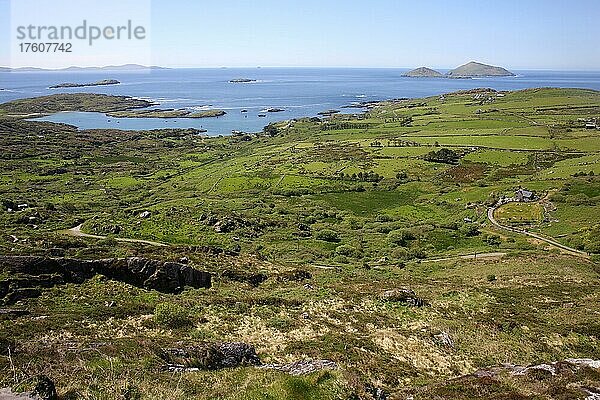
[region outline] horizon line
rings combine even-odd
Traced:
[[[110,70],[110,67],[118,68],[130,65],[137,68],[131,68],[129,71],[159,69],[171,70],[190,69],[274,69],[280,68],[283,69],[287,68],[306,69],[396,69],[400,70],[405,69],[409,70],[417,68],[425,67],[433,69],[452,70],[458,67],[446,67],[424,66],[415,67],[397,66],[359,66],[345,65],[341,66],[327,65],[323,66],[315,65],[300,65],[273,65],[225,66],[166,66],[152,65],[148,66],[139,64],[127,63],[126,64],[97,66],[84,66],[74,65],[63,67],[50,68],[30,66],[0,66],[0,69],[5,69],[17,71],[23,69],[31,69],[40,70],[40,72],[66,72],[64,71],[71,68],[78,69],[103,69]],[[600,72],[600,68],[594,69],[581,68],[569,69],[546,67],[502,67],[509,70],[520,71],[545,71],[568,72]],[[120,71],[128,71],[127,68]]]

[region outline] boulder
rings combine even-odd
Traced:
[[[166,363],[166,366],[169,371],[186,371],[209,370],[216,370],[226,368],[232,368],[240,366],[260,365],[261,361],[256,354],[254,347],[245,343],[235,342],[228,343],[201,343],[197,345],[183,348],[165,349],[160,356]]]
[[[413,290],[406,288],[402,288],[398,289],[393,289],[385,291],[381,296],[382,301],[395,302],[402,303],[410,306],[421,307],[427,304],[425,300],[416,296],[415,292]]]
[[[35,378],[36,384],[33,390],[29,392],[17,393],[13,392],[10,388],[4,388],[0,389],[0,400],[24,400],[28,399],[39,400],[58,400],[58,398],[54,383],[46,376],[42,375]]]

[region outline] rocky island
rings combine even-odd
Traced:
[[[421,77],[440,78],[444,77],[445,76],[441,73],[435,70],[425,67],[420,67],[406,73],[401,76],[406,77],[417,77],[417,78]]]
[[[481,77],[510,77],[516,75],[504,68],[502,68],[473,61],[456,68],[445,75],[437,71],[427,67],[420,67],[410,71],[402,75],[403,77],[424,78],[442,78],[467,79]]]
[[[63,83],[49,87],[50,89],[67,88],[73,88],[86,87],[99,86],[116,85],[121,83],[120,81],[112,79],[105,79],[107,80],[103,80],[91,83]]]
[[[473,61],[458,67],[447,74],[448,78],[463,78],[486,77],[509,77],[516,75],[506,69],[505,68],[488,65]]]
[[[250,83],[257,82],[257,80],[253,79],[243,78],[239,78],[237,79],[233,79],[228,82],[231,83]]]
[[[107,113],[108,116],[119,118],[212,118],[226,115],[225,111],[217,109],[212,109],[194,112],[184,109],[150,109],[148,110],[134,110],[122,111]]]

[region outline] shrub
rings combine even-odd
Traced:
[[[355,257],[357,253],[357,251],[353,246],[347,245],[341,245],[336,248],[336,253],[339,255],[351,257]]]
[[[408,243],[408,242],[415,239],[415,235],[411,231],[407,230],[395,230],[388,233],[388,239],[391,243],[405,247]]]
[[[340,240],[338,232],[335,231],[330,229],[323,229],[319,231],[316,234],[315,239],[320,240],[328,242],[339,242]]]
[[[187,309],[174,303],[160,303],[155,307],[154,314],[154,321],[159,325],[171,328],[179,328],[187,326],[191,324],[190,316]]]

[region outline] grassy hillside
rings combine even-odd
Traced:
[[[394,398],[492,398],[490,390],[502,398],[560,398],[551,391],[568,382],[508,376],[482,387],[478,377],[453,384],[447,380],[503,363],[530,364],[577,358],[600,358],[598,270],[600,215],[600,130],[585,129],[586,121],[600,116],[600,92],[574,89],[536,89],[514,92],[475,90],[413,100],[386,102],[372,106],[365,115],[333,115],[324,119],[302,119],[272,124],[260,134],[205,139],[194,131],[171,130],[143,132],[98,130],[78,131],[73,127],[0,118],[1,171],[0,176],[0,254],[37,254],[86,259],[137,256],[176,261],[186,256],[195,267],[215,274],[213,287],[168,295],[98,278],[80,284],[56,285],[11,307],[29,311],[28,316],[0,315],[0,386],[24,386],[27,378],[42,372],[54,378],[61,394],[91,398],[116,398],[137,393],[140,398],[369,398],[377,387]],[[307,358],[334,360],[338,369],[298,377],[254,367],[183,373],[164,372],[161,349],[207,341],[252,343],[263,362],[286,363]],[[539,240],[491,226],[486,209],[502,197],[511,197],[520,186],[536,193],[534,203],[508,204],[496,211],[498,221],[539,233],[591,254],[590,258],[564,253]],[[385,291],[409,287],[425,304],[416,305],[388,300]],[[161,304],[171,304],[185,323],[175,326],[155,318]],[[570,389],[600,384],[597,375],[570,376]],[[82,232],[107,237],[100,239],[67,236],[60,231],[82,224]],[[119,241],[115,238],[145,239],[169,244],[165,247]],[[8,114],[22,109],[22,101],[0,106]],[[48,111],[48,104],[29,100],[28,109]],[[255,286],[251,277],[260,273],[267,279]],[[0,270],[0,280],[11,278]]]

